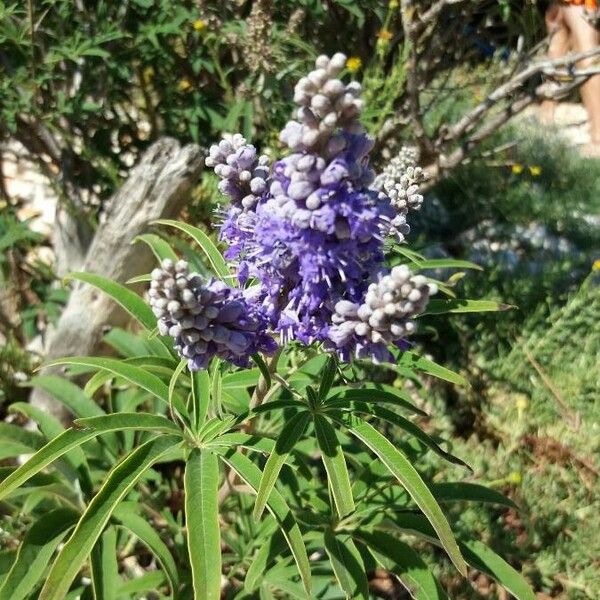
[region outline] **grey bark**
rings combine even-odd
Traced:
[[[137,275],[150,271],[153,265],[153,257],[145,244],[132,244],[135,237],[147,231],[152,220],[176,216],[188,198],[190,190],[201,172],[203,161],[201,149],[195,145],[180,146],[178,142],[165,137],[151,146],[138,165],[133,169],[129,178],[111,200],[104,220],[99,226],[87,252],[82,270],[99,274],[120,282],[124,282]],[[92,355],[100,351],[102,337],[109,326],[125,326],[129,317],[109,297],[86,284],[76,283],[63,313],[54,331],[48,338],[45,350],[47,360],[63,356]],[[31,403],[65,421],[69,419],[68,413],[58,402],[41,390],[35,388],[31,397]],[[43,374],[51,373],[52,369],[44,369]]]

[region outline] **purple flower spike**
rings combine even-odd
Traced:
[[[211,358],[217,356],[239,366],[248,366],[250,356],[255,352],[272,353],[276,348],[275,340],[267,333],[268,321],[261,305],[256,303],[249,292],[229,287],[222,282],[214,280],[206,282],[198,274],[189,273],[187,262],[164,260],[161,267],[152,271],[152,281],[149,293],[151,307],[158,320],[159,333],[174,337],[174,346],[182,358],[187,358],[190,370],[206,369]]]

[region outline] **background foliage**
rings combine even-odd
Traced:
[[[519,309],[486,316],[428,317],[419,344],[438,362],[461,372],[473,385],[469,388],[437,382],[425,373],[367,371],[359,376],[409,391],[417,406],[435,414],[435,421],[417,420],[427,431],[451,438],[453,451],[475,468],[475,478],[505,493],[522,508],[459,503],[449,511],[458,521],[460,535],[473,531],[526,575],[538,592],[557,598],[592,599],[598,597],[598,496],[597,434],[598,410],[598,276],[592,265],[600,256],[598,225],[600,169],[596,163],[579,159],[550,138],[522,134],[522,128],[505,130],[469,162],[429,191],[410,240],[428,257],[472,260],[486,269],[463,276],[436,269],[430,275],[447,280],[461,296],[501,300]],[[134,0],[130,3],[49,1],[0,3],[0,132],[4,140],[18,139],[29,151],[65,202],[93,228],[103,205],[150,142],[165,134],[205,144],[221,131],[240,129],[266,148],[278,146],[275,134],[288,115],[291,86],[317,53],[343,50],[362,60],[357,72],[377,107],[369,119],[373,130],[399,105],[388,80],[403,86],[404,76],[397,15],[386,2],[333,1],[214,3]],[[36,258],[35,247],[48,244],[16,217],[15,199],[9,199],[0,216],[0,266],[3,288],[11,293],[13,313],[1,322],[5,343],[0,349],[0,400],[7,423],[2,425],[3,457],[30,452],[59,431],[56,423],[40,421],[39,433],[22,430],[28,387],[21,386],[39,359],[24,348],[58,312],[68,293],[53,281],[51,269]],[[120,590],[123,597],[139,597],[165,584],[187,562],[182,519],[184,476],[180,462],[170,461],[149,472],[104,534],[95,558],[106,577],[83,573],[97,585]],[[534,2],[515,12],[511,3],[490,1],[485,18],[458,33],[466,48],[444,95],[434,81],[422,98],[431,105],[426,122],[432,130],[456,119],[485,93],[487,72],[501,68],[518,35],[525,35],[526,45],[539,39],[542,23]],[[0,570],[5,576],[18,546],[37,517],[46,534],[56,522],[55,548],[82,503],[73,472],[82,456],[72,450],[63,474],[42,475],[2,507]],[[227,501],[224,563],[234,579],[243,575],[276,526],[272,517],[254,525],[251,500],[237,493]],[[60,390],[75,417],[88,418],[132,409],[149,399],[119,376],[92,378],[85,391],[75,387]],[[125,430],[88,443],[92,487],[102,482],[114,461],[146,438]],[[451,598],[492,597],[500,594],[489,576],[479,575],[470,583],[460,582],[438,552],[423,544],[416,547],[439,575]],[[298,590],[289,558],[255,576],[261,598],[294,597]],[[185,220],[208,225],[217,202],[213,178],[204,174]],[[116,329],[105,338],[116,353],[131,360],[148,354],[153,342]],[[452,480],[459,473],[403,439],[405,449],[428,477]],[[226,410],[240,411],[253,389],[247,380],[225,374],[222,397]],[[300,352],[289,357],[300,390],[315,379],[314,365]],[[409,124],[380,152],[385,156],[413,137]],[[302,493],[324,511],[323,492],[308,484]],[[159,533],[158,539],[140,521],[134,501]],[[294,489],[294,469],[283,468],[284,486]],[[282,423],[263,420],[265,433],[272,436]],[[315,580],[324,589],[333,577],[324,571]],[[163,378],[172,373],[157,363],[151,371]],[[308,444],[297,451],[309,461],[314,448]],[[322,479],[325,472],[312,461],[312,474]],[[51,389],[56,381],[33,380]],[[388,46],[381,30],[392,32]],[[188,586],[190,574],[183,568],[183,581]]]

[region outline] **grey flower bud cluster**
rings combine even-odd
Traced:
[[[337,302],[332,320],[334,324],[329,335],[337,346],[344,346],[353,340],[363,338],[368,342],[390,344],[412,334],[417,326],[411,318],[424,311],[430,296],[437,292],[436,285],[427,282],[424,276],[412,274],[408,266],[400,265],[393,268],[390,273],[368,287],[363,305],[344,300]]]
[[[268,180],[270,172],[270,161],[266,155],[257,156],[256,148],[248,143],[240,133],[229,136],[224,136],[220,142],[211,146],[205,163],[208,167],[212,167],[217,175],[221,178],[218,187],[221,193],[229,196],[234,204],[240,206],[245,210],[252,210],[256,205],[259,199],[268,190]]]
[[[167,259],[162,262],[161,267],[153,270],[150,289],[148,293],[151,307],[158,320],[158,328],[161,335],[168,335],[174,338],[175,348],[182,357],[189,360],[190,369],[203,369],[215,354],[233,362],[241,357],[245,357],[254,351],[251,347],[255,340],[258,323],[248,315],[249,310],[244,298],[238,296],[242,291],[230,288],[220,281],[205,282],[198,274],[189,272],[188,262],[181,260],[176,263]]]
[[[338,78],[346,63],[346,55],[337,52],[330,58],[324,55],[319,56],[315,63],[316,68],[307,75],[299,80],[295,88],[294,101],[299,107],[296,112],[296,120],[289,121],[280,134],[280,140],[293,151],[309,151],[322,150],[324,146],[339,144],[344,141],[340,138],[335,141],[330,139],[334,131],[339,128],[354,133],[362,133],[363,129],[358,120],[364,104],[360,97],[361,85],[355,81],[345,84]],[[344,148],[337,151],[333,147],[327,149],[329,156],[334,156]]]
[[[419,210],[423,202],[423,195],[419,193],[420,185],[425,181],[426,177],[424,170],[416,164],[417,153],[415,148],[403,147],[395,158],[391,160],[380,175],[375,178],[373,188],[378,190],[390,198],[392,204],[398,215],[393,219],[388,233],[402,241],[410,230],[406,218],[409,210]]]

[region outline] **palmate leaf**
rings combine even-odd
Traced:
[[[255,520],[259,520],[262,514],[268,499],[274,487],[280,472],[291,451],[303,434],[310,420],[310,413],[306,411],[296,414],[288,420],[283,428],[273,451],[270,455],[264,468],[257,493],[256,502],[254,507],[253,516]]]
[[[267,508],[275,518],[289,546],[299,571],[305,590],[309,596],[311,585],[311,578],[310,567],[301,531],[290,509],[282,495],[275,489],[273,489],[267,502]],[[222,455],[224,461],[253,489],[257,491],[260,484],[261,473],[257,466],[245,456],[234,450],[229,450]]]
[[[347,598],[368,600],[368,583],[363,562],[360,554],[351,536],[347,533],[335,533],[331,529],[327,529],[324,534],[324,544],[336,578]]]
[[[201,230],[185,223],[173,220],[156,220],[154,224],[165,225],[181,230],[193,239],[207,258],[212,270],[219,279],[231,279],[229,269],[221,253],[215,245],[205,233]]]
[[[92,500],[77,525],[74,532],[64,546],[53,564],[39,596],[39,600],[62,600],[102,532],[115,508],[149,468],[182,440],[179,436],[164,435],[153,439],[138,447],[112,469],[99,492]]]
[[[459,546],[466,561],[474,568],[486,574],[495,580],[507,590],[518,600],[535,600],[535,596],[530,586],[523,576],[519,573],[491,549],[479,541],[473,540],[469,541],[459,541]],[[404,513],[395,519],[394,527],[399,530],[414,534],[436,545],[442,545],[431,524],[421,515]]]
[[[429,489],[405,455],[399,450],[385,437],[369,424],[354,416],[347,416],[343,422],[350,432],[374,452],[404,487],[436,531],[443,546],[456,568],[461,574],[466,575],[466,566],[448,522],[440,507]]]
[[[326,470],[330,488],[339,517],[342,518],[353,512],[355,508],[349,476],[344,454],[336,434],[335,430],[327,419],[321,415],[314,414],[314,426],[318,444],[321,451],[321,457]]]
[[[449,600],[446,594],[441,588],[425,562],[410,546],[390,534],[379,531],[375,532],[357,531],[355,536],[366,544],[372,552],[379,563],[386,569],[394,573],[400,580],[414,600]]]
[[[148,522],[148,521],[138,514],[139,508],[138,504],[123,502],[117,506],[113,514],[115,519],[140,540],[154,554],[167,577],[173,593],[178,589],[179,582],[179,578],[176,564],[170,551],[159,535]]]
[[[187,529],[187,544],[192,574],[192,580],[195,598],[201,598],[207,600],[219,600],[221,596],[221,557],[218,498],[219,478],[218,456],[207,449],[194,448],[186,462],[184,482],[185,490],[185,509]]]
[[[5,478],[0,484],[0,500],[41,470],[72,449],[101,434],[118,430],[137,429],[142,430],[175,433],[176,426],[166,418],[156,415],[137,413],[121,413],[79,420],[75,423],[86,429],[69,429],[49,442],[41,448],[22,465]]]
[[[58,545],[67,533],[76,523],[80,515],[76,511],[69,508],[58,508],[45,514],[30,526],[19,548],[15,559],[0,589],[0,600],[21,600],[27,597],[37,585],[41,578]]]

